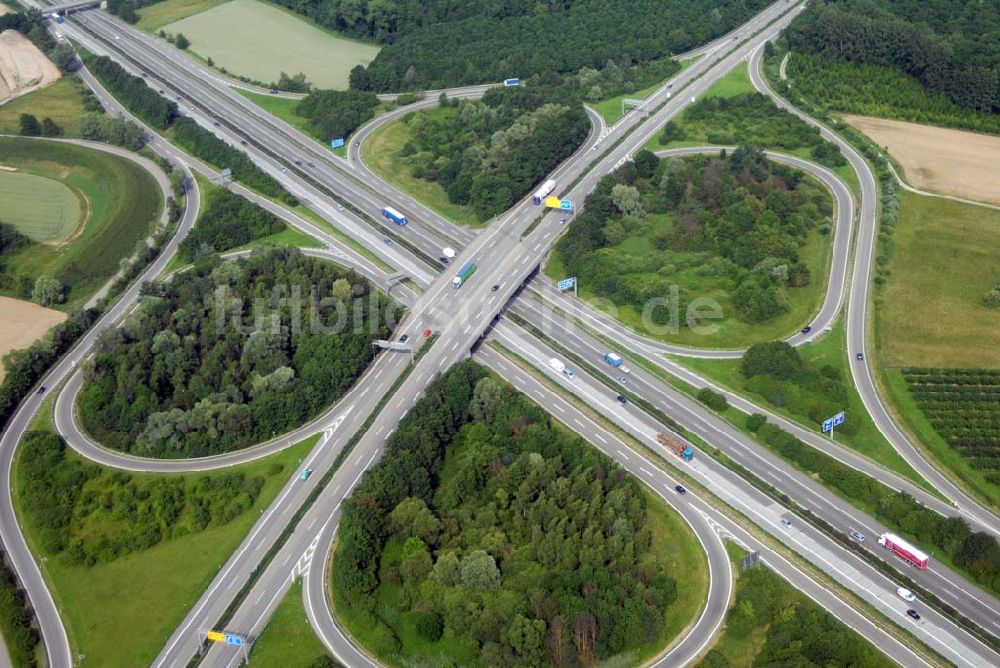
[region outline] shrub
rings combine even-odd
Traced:
[[[725,411],[729,405],[725,396],[706,387],[701,389],[697,394],[697,399],[710,408],[718,412]]]

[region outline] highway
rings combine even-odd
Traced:
[[[404,331],[414,335],[429,325],[442,336],[411,373],[396,396],[415,399],[429,380],[440,370],[463,357],[481,333],[483,323],[490,322],[543,257],[561,229],[554,215],[549,215],[522,243],[521,236],[534,219],[537,210],[523,203],[479,234],[469,234],[461,258],[486,257],[475,280],[458,292],[450,289],[450,274],[439,278],[418,297]],[[333,513],[363,471],[379,455],[386,425],[396,424],[412,401],[391,402],[379,416],[379,431],[369,430],[305,516],[232,620],[240,628],[253,628],[267,618],[260,606],[265,600],[275,604],[293,570],[310,572],[315,553],[328,554],[335,528]],[[284,525],[278,521],[300,506],[311,489],[308,481],[298,485],[294,477],[214,582],[158,660],[156,665],[182,665],[197,642],[197,624],[212,621],[257,564],[259,551],[272,544]],[[763,40],[755,38],[752,43],[721,59],[704,58],[676,79],[681,85],[708,71],[708,75],[693,82],[683,96],[670,101],[643,127],[593,165],[582,164],[598,153],[580,152],[560,168],[566,180],[585,174],[569,195],[580,202],[599,177],[619,163],[686,104],[688,95],[697,95]],[[404,355],[382,355],[367,377],[351,391],[360,393],[351,404],[346,397],[312,428],[313,434],[321,427],[325,433],[307,463],[318,472],[311,480],[316,484],[320,472],[329,468],[343,444],[401,372]],[[370,228],[371,223],[335,213],[322,200],[327,197],[294,169],[282,170],[283,163],[263,151],[253,157],[297,194],[305,192],[311,206],[336,219],[339,225]],[[258,125],[243,125],[243,111],[235,109],[236,119],[227,119],[236,129],[214,126],[214,109],[199,117],[199,122],[236,143],[240,128],[258,129]],[[411,240],[415,246],[429,250],[448,240],[437,236],[436,216],[431,215],[423,222],[429,230]],[[323,188],[344,187],[351,202],[364,200],[354,196],[355,180],[345,185],[324,171]],[[289,140],[266,121],[267,143],[274,142],[269,151]],[[91,22],[111,34],[120,27],[100,17]],[[217,648],[209,655],[210,662],[227,661],[233,658]],[[381,202],[395,202],[396,194],[387,189]],[[775,35],[781,24],[767,28],[767,35]],[[133,44],[140,57],[146,46]],[[367,247],[374,240],[369,236],[362,241]],[[497,292],[490,291],[490,283],[500,286]],[[313,148],[317,147],[312,139],[303,138]],[[372,199],[365,206],[381,206]],[[289,154],[300,155],[298,146]],[[375,248],[383,246],[375,236]],[[447,232],[456,236],[455,227]]]

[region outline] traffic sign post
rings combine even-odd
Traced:
[[[822,431],[829,434],[832,441],[833,437],[834,428],[842,424],[845,419],[845,414],[843,411],[823,421],[822,426]]]
[[[574,296],[577,296],[577,281],[576,277],[570,277],[565,279],[558,281],[557,285],[557,289],[561,292],[563,292],[571,288],[572,288],[574,292]]]

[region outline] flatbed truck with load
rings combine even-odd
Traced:
[[[685,461],[692,461],[694,454],[693,449],[670,434],[661,431],[657,436],[658,442],[671,450],[676,455]]]

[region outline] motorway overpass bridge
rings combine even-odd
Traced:
[[[96,8],[102,6],[102,0],[76,0],[74,1],[48,5],[42,8],[45,14],[56,14],[63,16],[87,9]]]

